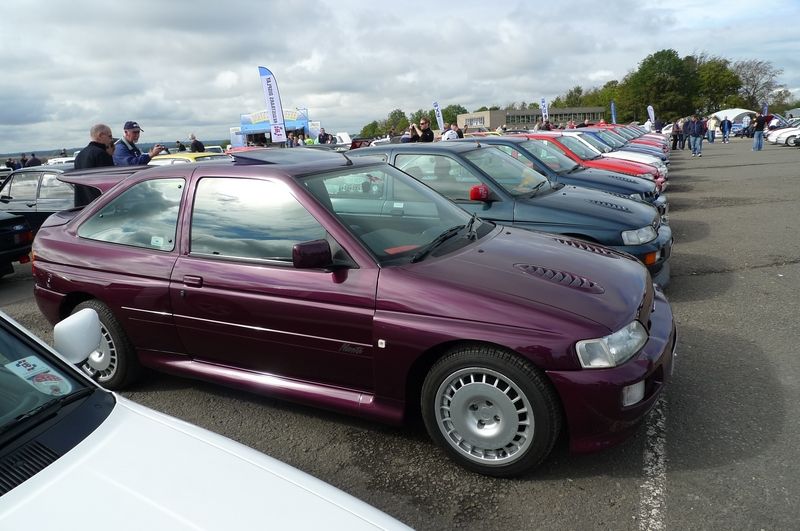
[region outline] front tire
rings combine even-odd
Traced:
[[[85,308],[90,308],[96,311],[100,320],[102,337],[99,349],[88,358],[79,368],[105,388],[114,390],[123,388],[137,379],[141,372],[141,367],[134,347],[111,310],[108,306],[97,300],[90,300],[77,305],[72,313],[76,313]]]
[[[483,346],[476,346],[456,349],[438,361],[429,372],[423,385],[421,398],[423,418],[429,435],[461,465],[478,473],[498,477],[511,477],[527,472],[542,463],[552,449],[561,429],[562,418],[557,396],[546,377],[531,364],[518,356],[500,349]]]

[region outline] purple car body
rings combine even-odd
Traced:
[[[58,213],[45,221],[34,242],[35,297],[42,312],[53,324],[87,305],[99,311],[107,342],[83,368],[108,387],[119,388],[133,381],[142,366],[394,424],[421,410],[430,434],[461,464],[484,474],[510,477],[535,467],[547,456],[565,423],[572,451],[595,451],[627,438],[654,404],[671,372],[676,335],[670,306],[644,267],[631,256],[579,240],[500,226],[474,218],[407,175],[381,162],[348,160],[336,154],[335,159],[276,165],[250,163],[186,165],[132,171],[130,176],[92,177],[104,194],[87,207]],[[626,359],[598,369],[576,353],[577,343],[615,336],[631,325],[645,334]],[[174,233],[160,229],[163,219],[174,219]],[[138,231],[143,218],[155,224]]]

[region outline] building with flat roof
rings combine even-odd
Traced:
[[[540,109],[527,109],[523,110],[491,110],[468,113],[458,115],[457,120],[458,125],[462,128],[466,126],[470,129],[484,128],[492,130],[505,125],[507,129],[531,129],[537,121],[542,122],[542,114]],[[550,107],[548,111],[549,119],[552,124],[565,124],[571,120],[577,123],[582,122],[587,119],[594,122],[605,118],[605,107],[582,107],[554,108]]]

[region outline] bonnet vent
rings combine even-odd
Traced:
[[[556,242],[579,249],[614,258],[618,258],[618,255],[613,251],[607,248],[582,241],[576,240],[568,240],[559,238],[555,238]]]
[[[515,264],[515,268],[527,274],[558,284],[583,291],[599,294],[604,293],[604,289],[598,284],[585,278],[568,272],[527,264]]]
[[[9,455],[0,461],[0,497],[36,474],[55,461],[60,456],[41,444],[34,441]]]
[[[593,200],[589,200],[588,202],[604,207],[608,208],[622,212],[630,212],[630,209],[617,203],[607,201]]]

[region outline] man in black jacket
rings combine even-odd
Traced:
[[[90,136],[91,140],[89,144],[79,152],[75,159],[74,164],[75,169],[84,169],[100,167],[115,166],[112,155],[114,148],[114,141],[110,127],[104,124],[95,124],[90,130]],[[75,206],[83,206],[88,204],[100,195],[99,191],[92,187],[80,184],[75,184],[74,189]]]
[[[75,159],[74,164],[75,169],[82,169],[109,166],[114,166],[113,156],[109,153],[109,148],[113,145],[112,138],[112,133],[110,127],[104,124],[95,124],[90,130],[90,136],[91,140],[88,145],[79,152]]]

